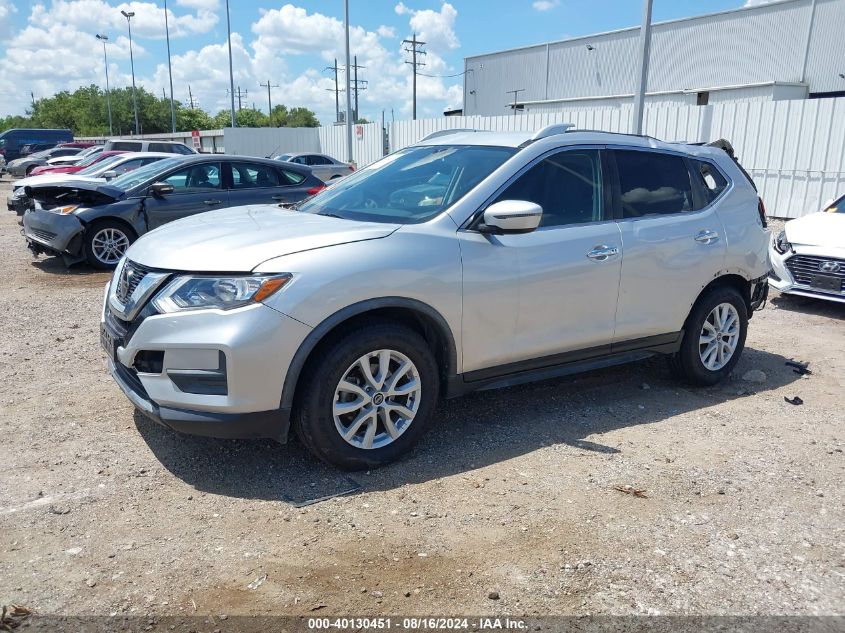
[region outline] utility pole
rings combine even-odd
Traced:
[[[195,108],[190,83],[188,86],[189,92],[189,96],[190,108],[193,110]]]
[[[644,99],[647,86],[651,32],[652,0],[644,0],[643,11],[643,18],[640,35],[640,75],[635,94],[633,114],[633,133],[637,135],[642,134],[642,130],[644,107]]]
[[[271,80],[269,78],[266,84],[260,84],[261,87],[267,87],[268,107],[268,117],[272,116],[272,111],[271,88],[274,87],[281,87],[277,84],[275,85],[271,84]],[[269,124],[272,128],[272,124],[270,121]]]
[[[339,91],[340,93],[338,82],[338,68],[337,59],[335,58],[334,62],[334,66],[327,67],[323,70],[332,70],[334,74],[334,79],[335,87],[334,87],[336,106],[336,122],[339,124],[340,120]]]
[[[35,92],[31,91],[31,102],[34,109],[35,105],[34,93]]]
[[[404,51],[412,53],[412,61],[404,63],[412,65],[413,77],[413,87],[412,91],[413,105],[412,109],[413,115],[412,119],[416,120],[417,116],[417,72],[418,68],[426,64],[417,61],[417,55],[426,55],[426,52],[417,48],[427,43],[417,40],[415,32],[411,40],[405,39],[402,43],[411,45],[411,48],[405,48]]]
[[[513,110],[513,115],[516,116],[517,110],[517,97],[518,93],[527,90],[525,89],[515,89],[517,90],[506,91],[506,94],[513,94],[514,96],[512,108]]]
[[[353,122],[357,122],[359,118],[359,91],[366,90],[367,82],[366,80],[361,80],[359,81],[357,72],[359,68],[366,68],[357,64],[357,54],[354,58],[352,69],[354,70],[353,76],[354,76],[353,82],[354,86],[354,99]],[[360,87],[362,83],[364,87]]]
[[[232,102],[234,103],[235,96],[237,97],[238,105],[237,109],[238,111],[242,110],[242,100],[246,98],[248,94],[248,90],[242,90],[238,85],[236,92],[232,93],[233,97]]]

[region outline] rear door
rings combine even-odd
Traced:
[[[229,163],[231,171],[231,187],[229,193],[230,206],[234,206],[254,204],[291,203],[299,201],[308,196],[307,190],[306,177],[298,172],[263,163],[242,160]]]
[[[171,221],[198,213],[228,206],[229,202],[229,195],[223,184],[222,164],[218,161],[210,161],[203,163],[194,163],[172,172],[160,180],[173,186],[173,193],[160,197],[148,196],[145,201],[147,223],[150,230]]]
[[[624,251],[614,344],[650,337],[668,336],[681,330],[692,305],[702,289],[723,267],[726,249],[724,231],[711,199],[705,197],[699,182],[701,176],[690,173],[694,163],[682,155],[669,152],[630,148],[611,151],[616,179],[614,195],[616,213]]]

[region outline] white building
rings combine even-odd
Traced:
[[[845,96],[845,0],[780,0],[763,5],[653,24],[651,48],[646,104],[705,105],[729,101],[765,101]],[[500,115],[518,111],[539,113],[571,108],[617,108],[632,101],[638,73],[640,26],[631,28],[465,58],[464,115]]]

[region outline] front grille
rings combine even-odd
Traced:
[[[50,241],[58,235],[56,233],[48,231],[41,229],[31,228],[30,231],[33,236],[41,240],[46,241]]]
[[[843,283],[845,283],[845,260],[841,259],[823,257],[799,254],[796,254],[784,262],[787,268],[797,283],[809,286],[813,275],[822,275],[839,279],[840,283],[839,291],[843,292]],[[821,266],[829,262],[838,264],[838,270],[822,270]]]
[[[126,304],[139,284],[151,269],[126,259],[120,275],[116,292],[116,297],[122,304]]]

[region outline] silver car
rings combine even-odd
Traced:
[[[304,165],[311,167],[312,173],[323,181],[328,182],[344,177],[354,172],[354,167],[331,157],[327,155],[314,153],[288,153],[275,156],[274,159]]]
[[[696,385],[712,385],[731,373],[743,350],[749,318],[766,297],[769,235],[754,186],[736,162],[721,149],[665,143],[643,137],[572,131],[556,125],[536,133],[459,132],[439,135],[387,156],[291,209],[268,205],[205,213],[153,230],[131,246],[105,290],[100,333],[114,379],[140,412],[177,431],[227,438],[268,437],[285,442],[291,425],[307,447],[323,460],[347,469],[370,468],[397,459],[427,430],[439,398],[598,368],[661,354],[668,356],[679,376]]]

